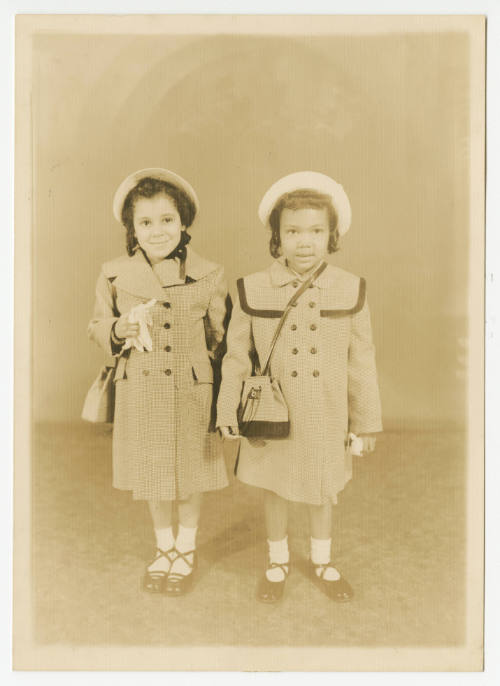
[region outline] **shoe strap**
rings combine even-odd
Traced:
[[[281,568],[285,575],[286,576],[288,575],[289,571],[288,572],[289,563],[282,563],[270,562],[268,569],[278,568],[277,567]]]
[[[319,570],[319,573],[318,578],[323,579],[324,575],[326,571],[329,567],[336,570],[340,575],[340,573],[334,565],[330,562],[329,563],[323,564],[314,564],[315,570]],[[336,580],[339,581],[340,579]]]
[[[161,557],[165,557],[170,563],[172,559],[168,556],[176,550],[173,546],[172,548],[171,548],[167,550],[163,550],[159,548],[156,549],[156,555],[153,561],[154,562],[161,558]]]
[[[174,548],[175,549],[172,549],[174,553],[174,556],[172,560],[172,564],[178,559],[183,559],[186,564],[191,568],[195,567],[194,566],[194,555],[197,551],[195,549],[184,553],[180,552],[178,549]],[[191,563],[187,558],[187,556],[193,554],[193,560]]]

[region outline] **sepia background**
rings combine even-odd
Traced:
[[[323,36],[37,35],[33,47],[33,417],[35,424],[33,459],[33,559],[36,637],[40,643],[181,645],[458,646],[465,640],[465,430],[469,208],[469,58],[467,34],[434,32]],[[123,231],[113,218],[110,204],[117,185],[130,171],[149,166],[167,166],[188,179],[200,196],[201,212],[192,232],[195,250],[225,266],[232,290],[235,278],[269,264],[268,238],[256,215],[264,191],[281,175],[308,168],[330,174],[345,187],[353,207],[353,224],[331,262],[366,278],[372,315],[385,428],[373,456],[356,460],[353,478],[335,508],[334,557],[355,588],[357,597],[350,605],[330,607],[306,577],[307,525],[302,508],[293,505],[290,538],[296,573],[289,578],[289,598],[277,609],[255,603],[255,584],[264,564],[265,540],[258,492],[233,481],[229,489],[207,496],[200,531],[201,577],[191,596],[176,600],[146,596],[138,585],[154,543],[146,506],[111,488],[110,429],[83,424],[79,419],[83,398],[104,357],[85,337],[100,264],[125,252]],[[227,449],[229,470],[235,455]],[[210,628],[198,620],[210,615]]]

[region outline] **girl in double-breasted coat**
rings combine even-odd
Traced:
[[[226,439],[239,439],[237,413],[243,380],[252,373],[252,361],[256,355],[261,364],[266,360],[277,324],[287,304],[301,284],[323,264],[323,270],[291,309],[277,342],[271,365],[272,376],[278,379],[289,409],[290,433],[288,438],[268,441],[263,445],[241,438],[237,476],[242,482],[265,489],[265,515],[269,549],[269,565],[259,585],[258,598],[271,603],[281,598],[288,573],[287,501],[307,503],[310,512],[312,577],[333,600],[344,601],[352,597],[352,588],[331,563],[331,525],[332,505],[351,476],[352,458],[348,446],[350,433],[361,435],[366,452],[374,450],[375,440],[372,434],[382,430],[379,395],[365,280],[324,262],[325,255],[337,249],[339,237],[348,230],[351,217],[350,204],[342,187],[329,177],[315,172],[299,172],[280,179],[266,192],[259,209],[259,217],[271,230],[270,250],[275,260],[269,267],[238,281],[238,294],[228,332],[227,351],[222,368],[222,381],[218,402],[217,424]]]
[[[222,267],[197,255],[188,244],[190,239],[187,229],[191,226],[198,208],[198,201],[192,186],[168,169],[144,169],[126,178],[116,192],[113,207],[115,216],[126,228],[128,255],[104,263],[98,280],[94,315],[89,325],[89,335],[107,352],[118,358],[115,375],[115,408],[113,438],[113,486],[132,491],[133,498],[148,501],[156,535],[157,551],[144,576],[144,589],[178,595],[191,587],[196,560],[195,541],[203,492],[223,488],[228,482],[219,440],[210,426],[213,398],[213,371],[211,361],[218,357],[225,330],[227,291]],[[143,304],[150,320],[144,319],[151,341],[143,348],[144,329],[130,311]],[[176,539],[172,530],[173,502],[177,502],[179,525]],[[141,336],[138,346],[130,344]]]

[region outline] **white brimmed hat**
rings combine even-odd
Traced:
[[[300,171],[283,177],[274,183],[265,194],[259,206],[258,213],[260,220],[264,225],[268,225],[269,217],[276,203],[282,195],[299,190],[312,190],[330,196],[338,217],[338,223],[337,227],[340,235],[346,234],[351,225],[351,208],[349,200],[342,186],[328,176],[318,172],[310,171]]]
[[[153,178],[167,182],[183,190],[193,202],[197,213],[199,209],[199,202],[196,193],[190,184],[180,176],[169,170],[162,168],[147,168],[135,172],[129,175],[119,186],[114,196],[113,203],[113,213],[118,222],[122,223],[122,211],[125,200],[130,191],[144,178]]]

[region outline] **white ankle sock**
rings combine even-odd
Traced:
[[[196,549],[196,539],[197,527],[185,527],[179,523],[178,534],[175,542],[175,546],[178,551],[182,553],[187,553]],[[192,572],[192,568],[181,558],[177,558],[172,565],[171,572],[186,576]],[[189,562],[193,562],[193,555],[188,555],[187,558]]]
[[[328,581],[334,581],[340,578],[339,572],[330,564],[331,556],[331,539],[316,539],[311,536],[311,560],[316,565],[322,565],[326,567],[323,576],[324,579]],[[320,577],[321,570],[316,569],[316,574]]]
[[[155,529],[156,540],[158,548],[163,551],[166,551],[173,548],[175,541],[172,528],[171,526],[166,528],[161,528]]]
[[[286,569],[288,570],[289,555],[287,535],[284,539],[277,541],[272,541],[268,540],[269,554],[269,559],[270,563],[274,563],[286,565]],[[284,571],[279,567],[275,567],[266,571],[266,575],[268,580],[276,582],[284,581],[285,575]]]
[[[174,539],[172,527],[163,528],[155,529],[156,543],[159,549],[165,552],[174,547]],[[149,565],[148,570],[152,572],[156,571],[167,572],[170,570],[171,561],[165,556],[161,555]]]

